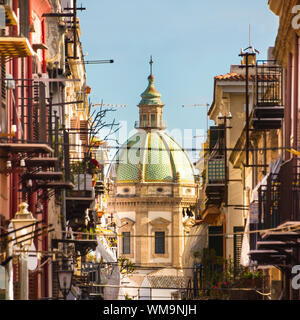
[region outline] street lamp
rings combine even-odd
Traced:
[[[29,205],[25,202],[24,202],[19,205],[20,210],[15,214],[15,218],[10,220],[13,224],[13,227],[15,231],[16,242],[19,243],[20,247],[24,247],[25,250],[31,246],[33,241],[33,234],[35,230],[36,221],[38,221],[33,217],[32,213],[27,210],[28,206]]]
[[[64,259],[60,270],[58,270],[58,279],[60,291],[62,292],[64,299],[65,301],[66,299],[66,298],[71,289],[72,283],[73,270],[71,268],[67,263]]]
[[[11,222],[15,231],[15,240],[17,245],[19,245],[22,250],[20,256],[21,272],[20,276],[21,284],[21,300],[28,300],[29,296],[28,291],[28,256],[27,251],[32,244],[33,240],[33,233],[34,233],[37,220],[33,217],[32,213],[27,210],[29,204],[22,202],[19,206],[19,210],[16,214],[14,219],[11,219]]]

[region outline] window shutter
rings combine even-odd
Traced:
[[[37,300],[38,298],[38,280],[37,276],[38,276],[37,272],[33,272],[32,274],[30,271],[29,276],[29,300]]]
[[[87,140],[88,136],[88,125],[87,120],[80,120],[80,139],[86,143],[88,139]]]
[[[243,234],[235,234],[244,231],[244,229],[242,226],[238,226],[233,228],[234,236],[234,270],[237,271],[240,267],[240,261],[242,245],[243,238]]]
[[[58,263],[57,261],[53,261],[52,264],[52,297],[54,298],[58,298],[59,296],[59,289],[58,274],[58,270],[59,268]]]
[[[28,0],[24,0],[26,1],[19,1],[20,13],[20,32],[22,36],[29,38],[29,5]]]

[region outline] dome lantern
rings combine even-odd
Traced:
[[[138,105],[139,109],[140,109],[139,114],[140,118],[139,125],[136,125],[136,128],[141,128],[146,130],[157,129],[162,129],[166,127],[163,121],[163,114],[162,109],[164,105],[161,100],[161,94],[155,89],[154,84],[154,77],[152,73],[152,66],[153,62],[152,55],[149,63],[150,65],[150,74],[148,77],[148,85],[144,92],[140,95],[142,99]]]

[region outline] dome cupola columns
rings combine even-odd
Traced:
[[[140,120],[138,125],[136,122],[136,128],[148,130],[155,129],[163,129],[167,127],[163,121],[163,114],[162,109],[164,105],[161,101],[161,94],[155,89],[154,84],[154,77],[152,74],[152,66],[153,62],[152,55],[149,63],[150,65],[150,74],[148,77],[148,85],[145,91],[141,95],[142,99],[138,105],[139,109],[139,118]]]

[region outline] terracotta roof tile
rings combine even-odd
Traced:
[[[241,74],[237,74],[236,72],[231,72],[233,73],[229,73],[222,75],[215,76],[215,80],[219,80],[236,81],[244,81],[246,80],[246,76]],[[266,80],[273,81],[278,79],[278,75],[258,75],[260,81],[261,80]],[[249,78],[251,81],[255,80],[255,75],[250,75]]]

